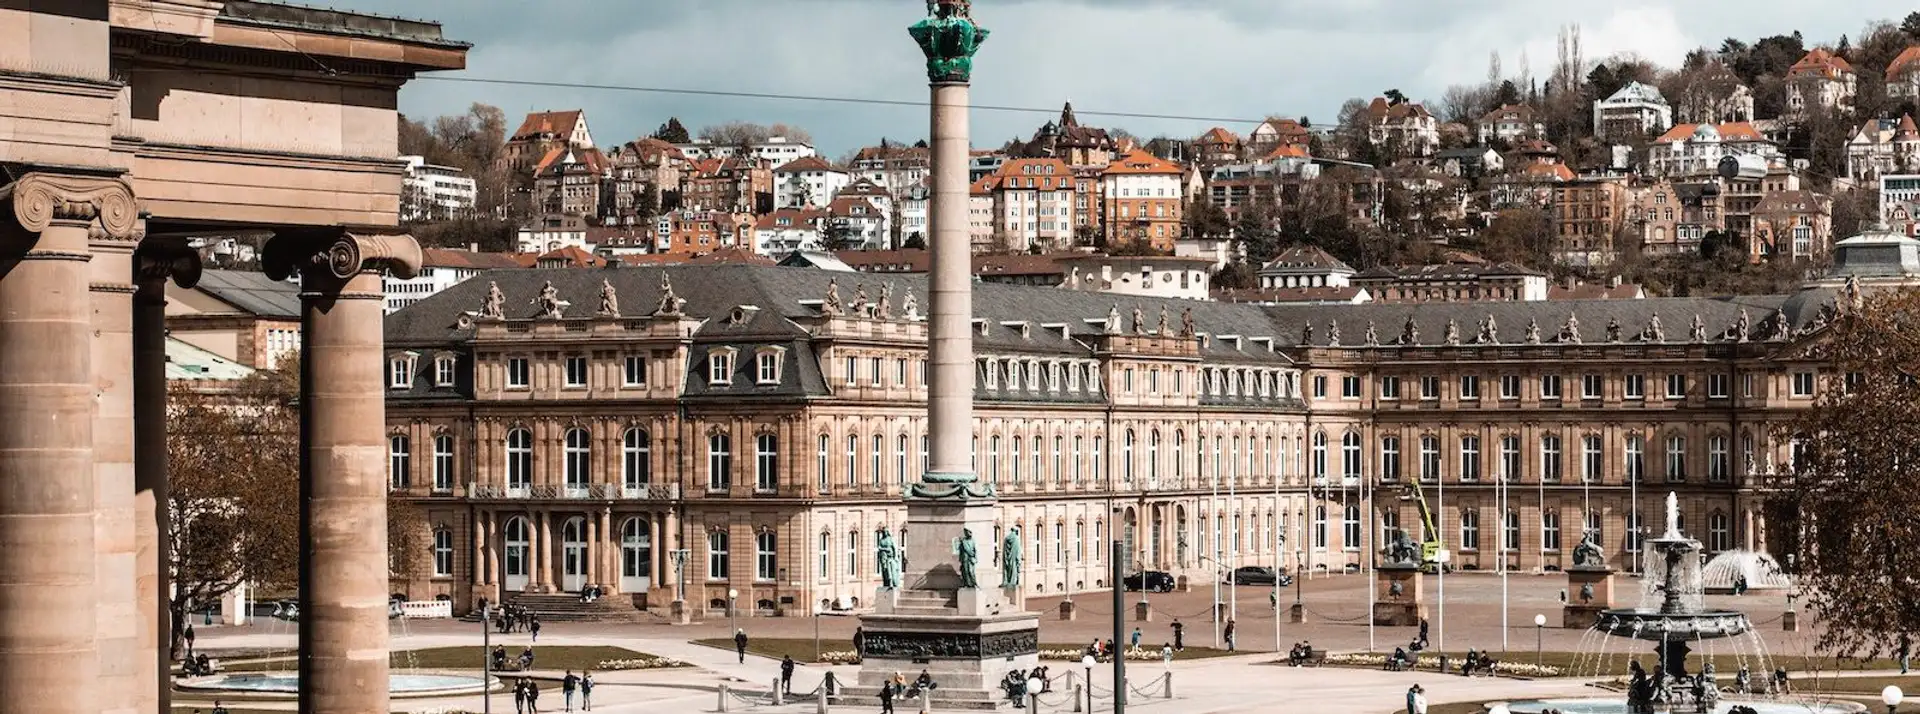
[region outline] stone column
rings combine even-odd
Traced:
[[[118,179],[29,173],[0,189],[15,219],[0,230],[0,320],[0,470],[0,586],[0,662],[0,695],[60,714],[96,713],[116,697],[102,696],[99,685],[95,511],[98,498],[94,456],[94,360],[91,346],[89,228],[124,241],[133,237],[138,219],[130,187]],[[130,587],[120,592],[131,599]]]
[[[170,277],[184,288],[196,284],[202,267],[197,253],[182,244],[150,238],[143,240],[134,256],[133,276],[137,286],[133,301],[134,517],[134,533],[137,562],[135,591],[138,598],[140,664],[136,703],[140,712],[170,712],[170,687],[171,643],[169,518],[165,505],[169,502],[166,433],[168,393],[166,375],[165,284]]]
[[[95,398],[93,421],[94,432],[96,587],[95,627],[100,649],[96,702],[103,714],[133,714],[139,692],[154,679],[135,679],[151,661],[139,656],[142,637],[141,602],[137,597],[135,515],[133,329],[134,249],[143,226],[136,220],[137,232],[116,236],[97,224],[89,231],[91,312],[94,335],[91,343]]]
[[[618,531],[613,530],[619,526],[612,516],[610,507],[605,507],[599,513],[600,521],[599,558],[596,562],[600,564],[599,584],[606,589],[608,594],[615,594],[619,592],[618,583],[620,575]]]
[[[269,242],[262,260],[272,278],[300,275],[302,311],[301,410],[300,713],[305,714],[359,714],[388,711],[388,581],[386,445],[385,441],[382,271],[410,278],[422,260],[419,246],[408,236],[362,236],[331,229],[282,231]]]
[[[929,396],[930,472],[942,476],[972,479],[973,467],[970,453],[973,425],[974,368],[971,329],[971,240],[968,228],[969,203],[967,167],[969,162],[969,85],[964,81],[937,81],[932,84],[931,128],[932,138],[932,190],[930,214],[934,219],[928,244],[931,254],[929,328]]]

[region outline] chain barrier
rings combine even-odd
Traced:
[[[1163,673],[1162,675],[1148,682],[1142,687],[1134,687],[1129,684],[1129,690],[1140,697],[1151,698],[1157,698],[1161,696],[1155,692],[1164,692],[1170,677],[1170,673]]]
[[[771,692],[754,697],[743,696],[739,691],[730,688],[725,691],[730,697],[749,706],[756,706],[771,705],[773,700]]]
[[[1355,623],[1362,622],[1368,619],[1370,615],[1366,613],[1351,617],[1337,617],[1325,614],[1307,607],[1306,611],[1315,617],[1320,619],[1338,623]]]

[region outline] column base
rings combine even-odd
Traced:
[[[1150,622],[1153,620],[1152,615],[1152,608],[1149,602],[1145,601],[1137,602],[1134,608],[1134,621],[1139,622]]]
[[[677,625],[691,625],[691,612],[687,606],[686,601],[682,600],[675,600],[670,603],[669,612],[670,620]]]
[[[1073,621],[1077,619],[1077,614],[1075,604],[1072,600],[1064,600],[1059,604],[1058,611],[1058,619],[1061,621]]]
[[[1300,603],[1295,603],[1289,607],[1289,623],[1302,624],[1307,622],[1304,605]]]

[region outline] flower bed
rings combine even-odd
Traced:
[[[1557,667],[1502,661],[1497,661],[1492,668],[1495,674],[1520,677],[1554,677],[1561,676],[1561,670]],[[1328,655],[1325,660],[1327,665],[1363,668],[1384,668],[1388,654],[1343,653]],[[1439,671],[1439,656],[1427,655],[1419,658],[1415,665],[1415,669],[1429,671]]]
[[[1083,649],[1055,649],[1049,650],[1043,649],[1038,652],[1038,659],[1060,661],[1080,661],[1087,652]],[[1161,651],[1155,650],[1143,649],[1129,649],[1125,651],[1124,656],[1125,660],[1139,662],[1154,662],[1162,660]]]
[[[822,652],[816,662],[833,665],[859,664],[860,658],[855,651],[847,650],[845,651],[830,651]]]
[[[685,667],[689,665],[680,661],[667,658],[650,657],[645,658],[602,660],[595,668],[602,671],[612,671],[654,669]]]

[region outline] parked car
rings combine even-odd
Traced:
[[[1234,584],[1255,585],[1278,585],[1284,587],[1292,584],[1292,577],[1285,573],[1275,573],[1274,569],[1263,566],[1242,566],[1234,570],[1226,581]]]
[[[274,608],[273,617],[284,620],[291,621],[299,621],[299,608],[298,601],[293,599],[284,599],[274,602]]]
[[[1175,578],[1169,573],[1162,571],[1142,571],[1123,578],[1123,585],[1128,591],[1171,592],[1175,586]]]

